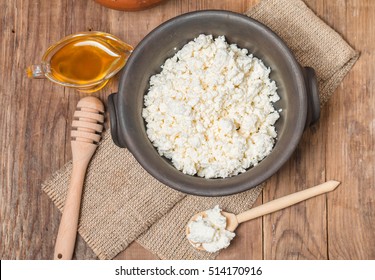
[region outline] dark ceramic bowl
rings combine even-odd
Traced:
[[[181,15],[162,24],[145,37],[135,49],[122,72],[118,92],[109,96],[108,103],[110,117],[112,138],[116,145],[127,148],[144,168],[153,176],[166,185],[182,192],[196,195],[211,196],[218,196],[238,193],[256,186],[270,177],[289,159],[299,142],[305,127],[319,119],[319,100],[314,69],[308,68],[302,68],[284,42],[268,28],[262,24],[246,16],[226,11],[211,10],[194,12]],[[248,169],[245,173],[224,179],[208,179],[184,174],[175,168],[168,159],[160,156],[147,137],[142,111],[144,104],[144,95],[149,87],[149,80],[151,76],[161,71],[160,67],[167,58],[171,57],[188,42],[202,33],[216,36],[224,35],[228,43],[235,43],[241,48],[247,49],[272,69],[271,76],[278,86],[278,93],[281,98],[274,106],[282,109],[281,116],[276,125],[278,137],[273,150],[267,157],[256,166]]]

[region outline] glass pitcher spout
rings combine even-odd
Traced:
[[[37,79],[46,78],[45,74],[49,72],[49,68],[48,65],[44,64],[39,64],[41,65],[31,65],[26,68],[26,73],[28,78],[35,78]]]

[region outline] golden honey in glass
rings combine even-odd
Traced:
[[[111,34],[100,32],[84,32],[66,37],[48,49],[43,56],[42,61],[40,65],[33,65],[27,68],[27,75],[31,78],[47,78],[53,82],[65,86],[75,88],[83,92],[94,92],[103,88],[112,77],[122,69],[133,49],[131,46],[123,42]]]

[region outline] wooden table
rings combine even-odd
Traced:
[[[5,1],[0,0],[1,31],[0,60],[0,105],[0,189],[0,259],[52,259],[54,245],[61,214],[41,189],[41,183],[71,158],[70,143],[70,126],[77,101],[85,95],[53,84],[45,80],[28,80],[23,71],[28,64],[38,63],[47,47],[66,35],[82,31],[99,30],[114,34],[134,46],[153,28],[170,18],[189,11],[212,8],[244,12],[257,2],[248,0],[203,0],[197,1],[171,0],[160,6],[146,11],[130,13],[106,9],[91,1],[54,0],[50,1],[26,0]],[[319,123],[306,131],[300,144],[291,159],[267,184],[258,200],[257,205],[331,179],[343,182],[335,192],[317,197],[289,208],[241,225],[232,246],[220,254],[219,259],[375,259],[375,136],[375,82],[375,0],[306,0],[307,5],[349,41],[352,46],[361,52],[361,57],[324,108]],[[134,242],[130,247],[116,258],[122,259],[151,259],[156,257]],[[79,236],[75,256],[79,259],[92,259],[96,256]],[[96,95],[106,101],[108,95],[116,89],[116,79]]]

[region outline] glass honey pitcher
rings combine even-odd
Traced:
[[[82,33],[70,35],[48,48],[42,58],[42,62],[38,65],[32,65],[28,67],[26,71],[29,78],[46,78],[58,84],[76,89],[82,92],[94,92],[103,88],[112,77],[122,69],[133,49],[132,47],[111,34],[100,32],[82,32]]]

